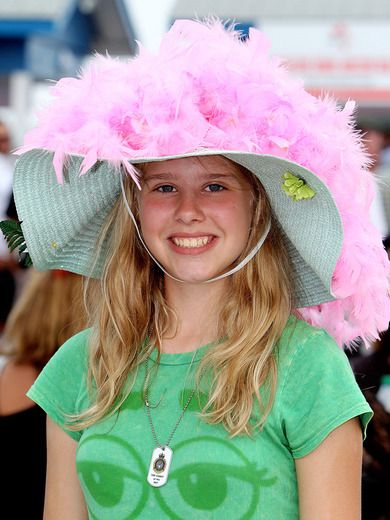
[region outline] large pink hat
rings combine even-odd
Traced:
[[[15,197],[28,248],[37,267],[62,268],[84,272],[80,267],[65,262],[64,257],[72,254],[76,263],[82,256],[84,237],[71,250],[69,236],[61,243],[62,226],[72,238],[92,232],[119,195],[119,172],[125,170],[138,181],[134,163],[188,155],[220,153],[244,165],[264,182],[277,218],[295,255],[295,261],[314,271],[325,287],[327,297],[297,300],[300,313],[311,324],[325,328],[341,344],[357,338],[372,339],[388,326],[390,315],[388,288],[389,265],[379,231],[370,223],[369,212],[374,193],[374,178],[366,169],[368,161],[353,122],[354,102],[347,102],[342,109],[331,97],[316,98],[305,91],[300,81],[293,79],[278,59],[269,56],[267,39],[260,31],[250,28],[248,40],[242,41],[239,34],[218,21],[203,23],[180,19],[165,36],[156,55],[140,47],[138,56],[129,60],[95,56],[78,78],[63,78],[52,89],[53,100],[40,112],[38,126],[27,134],[15,174]],[[95,196],[93,189],[107,181],[105,191]],[[89,211],[88,224],[74,220]],[[41,210],[48,203],[51,211]],[[325,199],[329,212],[324,211]],[[43,249],[46,257],[40,260]]]

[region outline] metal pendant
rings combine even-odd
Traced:
[[[154,449],[152,455],[148,473],[147,480],[150,485],[154,487],[160,487],[164,485],[168,481],[169,470],[173,453],[171,449],[167,446],[162,446]]]

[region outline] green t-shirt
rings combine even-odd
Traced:
[[[210,425],[201,420],[198,413],[206,396],[200,392],[195,394],[170,444],[173,454],[168,483],[160,488],[153,488],[146,481],[152,451],[155,447],[148,418],[142,401],[145,367],[140,365],[133,390],[118,413],[81,432],[71,432],[64,427],[64,413],[80,412],[89,404],[86,386],[87,343],[88,331],[83,331],[66,342],[48,364],[28,393],[66,432],[79,442],[76,456],[77,470],[91,519],[106,520],[151,519],[238,519],[291,520],[299,518],[296,474],[294,459],[305,456],[317,447],[333,429],[353,417],[360,416],[364,431],[371,416],[371,411],[356,383],[347,358],[326,333],[294,318],[290,318],[277,349],[278,380],[276,397],[270,414],[262,431],[252,437],[240,436],[232,439],[221,425]],[[151,411],[159,443],[165,444],[193,387],[193,372],[205,350],[212,347],[207,346],[198,350],[194,362],[192,352],[180,354],[162,354],[157,373],[151,378],[150,403],[159,405]],[[152,356],[149,367],[153,366],[156,355]]]

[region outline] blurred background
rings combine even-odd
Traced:
[[[77,75],[78,71],[95,52],[128,58],[137,52],[137,40],[151,51],[157,49],[161,36],[177,18],[201,18],[212,15],[235,23],[246,38],[250,27],[260,28],[270,37],[271,51],[284,59],[289,69],[303,80],[305,87],[316,96],[326,92],[336,98],[342,107],[350,98],[357,102],[356,112],[358,129],[363,133],[365,145],[372,158],[371,170],[379,181],[372,209],[372,220],[382,233],[385,248],[389,250],[390,218],[390,0],[142,0],[0,0],[0,219],[16,217],[12,196],[13,149],[21,145],[25,132],[35,124],[34,114],[50,97],[50,88],[60,77]],[[363,520],[390,520],[388,490],[390,478],[390,334],[387,330],[379,341],[348,354],[358,382],[376,412],[368,433],[363,472]],[[4,241],[0,237],[0,340],[4,327],[3,346],[0,350],[0,376],[1,372],[1,352],[14,357],[11,331],[19,308],[15,306],[7,327],[7,318],[16,302],[23,304],[24,292],[31,291],[32,278],[37,275],[21,268],[15,255],[9,255]],[[1,419],[13,415],[2,410],[0,394],[0,445],[2,445]],[[49,284],[52,288],[62,277],[57,273]],[[31,376],[33,380],[41,367],[36,366]],[[59,303],[53,298],[53,309]],[[43,295],[43,289],[33,285]],[[65,275],[66,284],[72,279]],[[57,323],[62,331],[64,323]]]
[[[302,78],[306,88],[316,96],[327,92],[342,104],[353,98],[357,103],[356,113],[360,129],[365,133],[367,147],[373,158],[372,171],[382,180],[372,210],[372,217],[384,238],[390,234],[390,94],[390,2],[386,0],[291,0],[287,2],[278,0],[116,0],[0,0],[0,121],[7,126],[10,150],[20,145],[26,130],[35,125],[34,112],[49,99],[50,86],[62,76],[75,76],[92,54],[98,52],[126,58],[137,52],[137,40],[151,51],[157,49],[162,35],[177,18],[201,18],[212,15],[235,23],[246,37],[251,26],[262,29],[270,38],[272,52],[283,58],[291,72]],[[0,127],[0,146],[4,128]]]
[[[268,34],[272,43],[272,51],[286,59],[290,69],[302,77],[308,90],[318,95],[326,88],[343,103],[351,97],[358,102],[359,114],[365,125],[371,123],[385,131],[387,142],[390,132],[390,36],[389,32],[390,4],[387,0],[292,0],[288,1],[274,0],[132,0],[0,0],[0,118],[9,124],[15,144],[19,145],[26,129],[34,124],[32,113],[45,100],[51,81],[63,76],[74,76],[88,56],[95,51],[128,57],[136,52],[136,40],[140,40],[145,46],[152,50],[158,46],[161,35],[176,18],[216,15],[224,19],[234,20],[245,35],[251,26],[258,27]]]

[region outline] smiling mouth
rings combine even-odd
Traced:
[[[184,248],[199,248],[204,246],[211,242],[213,238],[213,236],[203,236],[205,237],[188,238],[184,238],[172,237],[171,239],[176,246]]]

